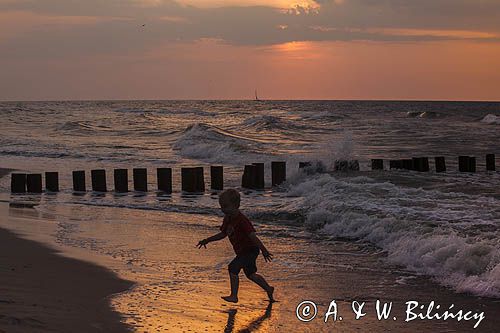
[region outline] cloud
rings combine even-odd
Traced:
[[[494,0],[384,0],[316,0],[318,8],[296,6],[291,9],[283,10],[268,6],[228,6],[212,8],[200,8],[170,0],[15,0],[0,0],[0,16],[31,15],[32,19],[30,27],[8,21],[0,22],[0,54],[4,57],[28,57],[34,54],[39,58],[48,57],[84,56],[90,54],[131,54],[144,51],[166,43],[193,42],[205,39],[218,40],[234,45],[268,45],[299,41],[357,41],[406,42],[456,40],[466,39],[471,40],[497,42],[500,29],[500,1]]]

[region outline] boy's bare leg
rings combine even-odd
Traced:
[[[267,292],[269,300],[269,301],[273,302],[274,300],[273,296],[274,288],[275,287],[270,286],[264,278],[264,277],[256,273],[253,273],[253,274],[249,276],[249,279],[258,285]]]
[[[237,274],[234,274],[230,272],[229,274],[230,278],[231,291],[231,295],[229,296],[222,296],[221,298],[225,300],[226,301],[236,303],[238,302],[238,296],[237,298],[238,293],[239,283],[239,278]]]

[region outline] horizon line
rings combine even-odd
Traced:
[[[192,99],[58,99],[44,99],[10,100],[4,100],[0,99],[0,103],[12,103],[35,102],[120,102],[143,101],[211,101],[217,101],[221,102],[226,101],[253,102],[257,103],[264,102],[282,102],[286,101],[290,102],[297,101],[297,102],[304,101],[318,101],[333,102],[337,101],[342,102],[348,101],[349,102],[460,102],[465,102],[500,103],[500,99],[483,100],[479,99],[460,100],[460,99],[453,100],[447,99],[371,99],[294,99],[260,99],[256,101],[255,99],[217,99],[219,98],[211,99],[194,98]]]

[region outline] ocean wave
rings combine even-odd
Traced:
[[[248,126],[260,130],[277,130],[275,129],[284,130],[294,130],[303,129],[304,127],[291,121],[279,118],[274,116],[268,115],[259,115],[246,119],[243,123],[244,126]]]
[[[210,125],[203,123],[196,123],[187,127],[179,137],[173,144],[173,149],[179,151],[182,156],[198,159],[210,162],[238,164],[247,160],[251,160],[257,155],[262,154],[262,150],[265,143],[255,139],[243,137]]]
[[[488,114],[482,119],[481,120],[482,123],[491,124],[500,124],[500,116],[492,114]]]
[[[330,121],[341,120],[345,118],[349,118],[348,116],[344,114],[344,115],[337,114],[333,112],[329,111],[323,111],[319,112],[309,112],[305,113],[300,117],[304,120],[328,120]]]
[[[86,156],[82,154],[65,151],[35,151],[13,150],[0,150],[0,155],[14,156],[27,157],[36,157],[59,158],[85,158]]]
[[[112,131],[114,130],[110,127],[105,125],[92,125],[82,121],[67,121],[66,123],[60,124],[55,127],[56,130],[61,131],[67,131],[85,134],[102,131]]]
[[[500,297],[500,254],[498,225],[500,221],[500,203],[495,198],[400,187],[390,183],[381,183],[367,177],[356,177],[349,180],[340,180],[330,175],[325,174],[298,180],[289,185],[288,195],[301,197],[302,201],[295,201],[286,210],[304,212],[304,226],[310,230],[335,237],[356,239],[366,241],[376,245],[386,251],[390,262],[401,265],[414,272],[431,276],[440,283],[461,292],[469,292],[481,296]]]
[[[414,118],[437,118],[442,116],[440,113],[428,111],[422,112],[418,112],[410,111],[406,113],[407,117]]]

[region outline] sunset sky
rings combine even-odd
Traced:
[[[252,99],[255,88],[263,99],[387,99],[500,100],[500,0],[492,0],[243,0],[0,0],[0,100],[123,99]]]

